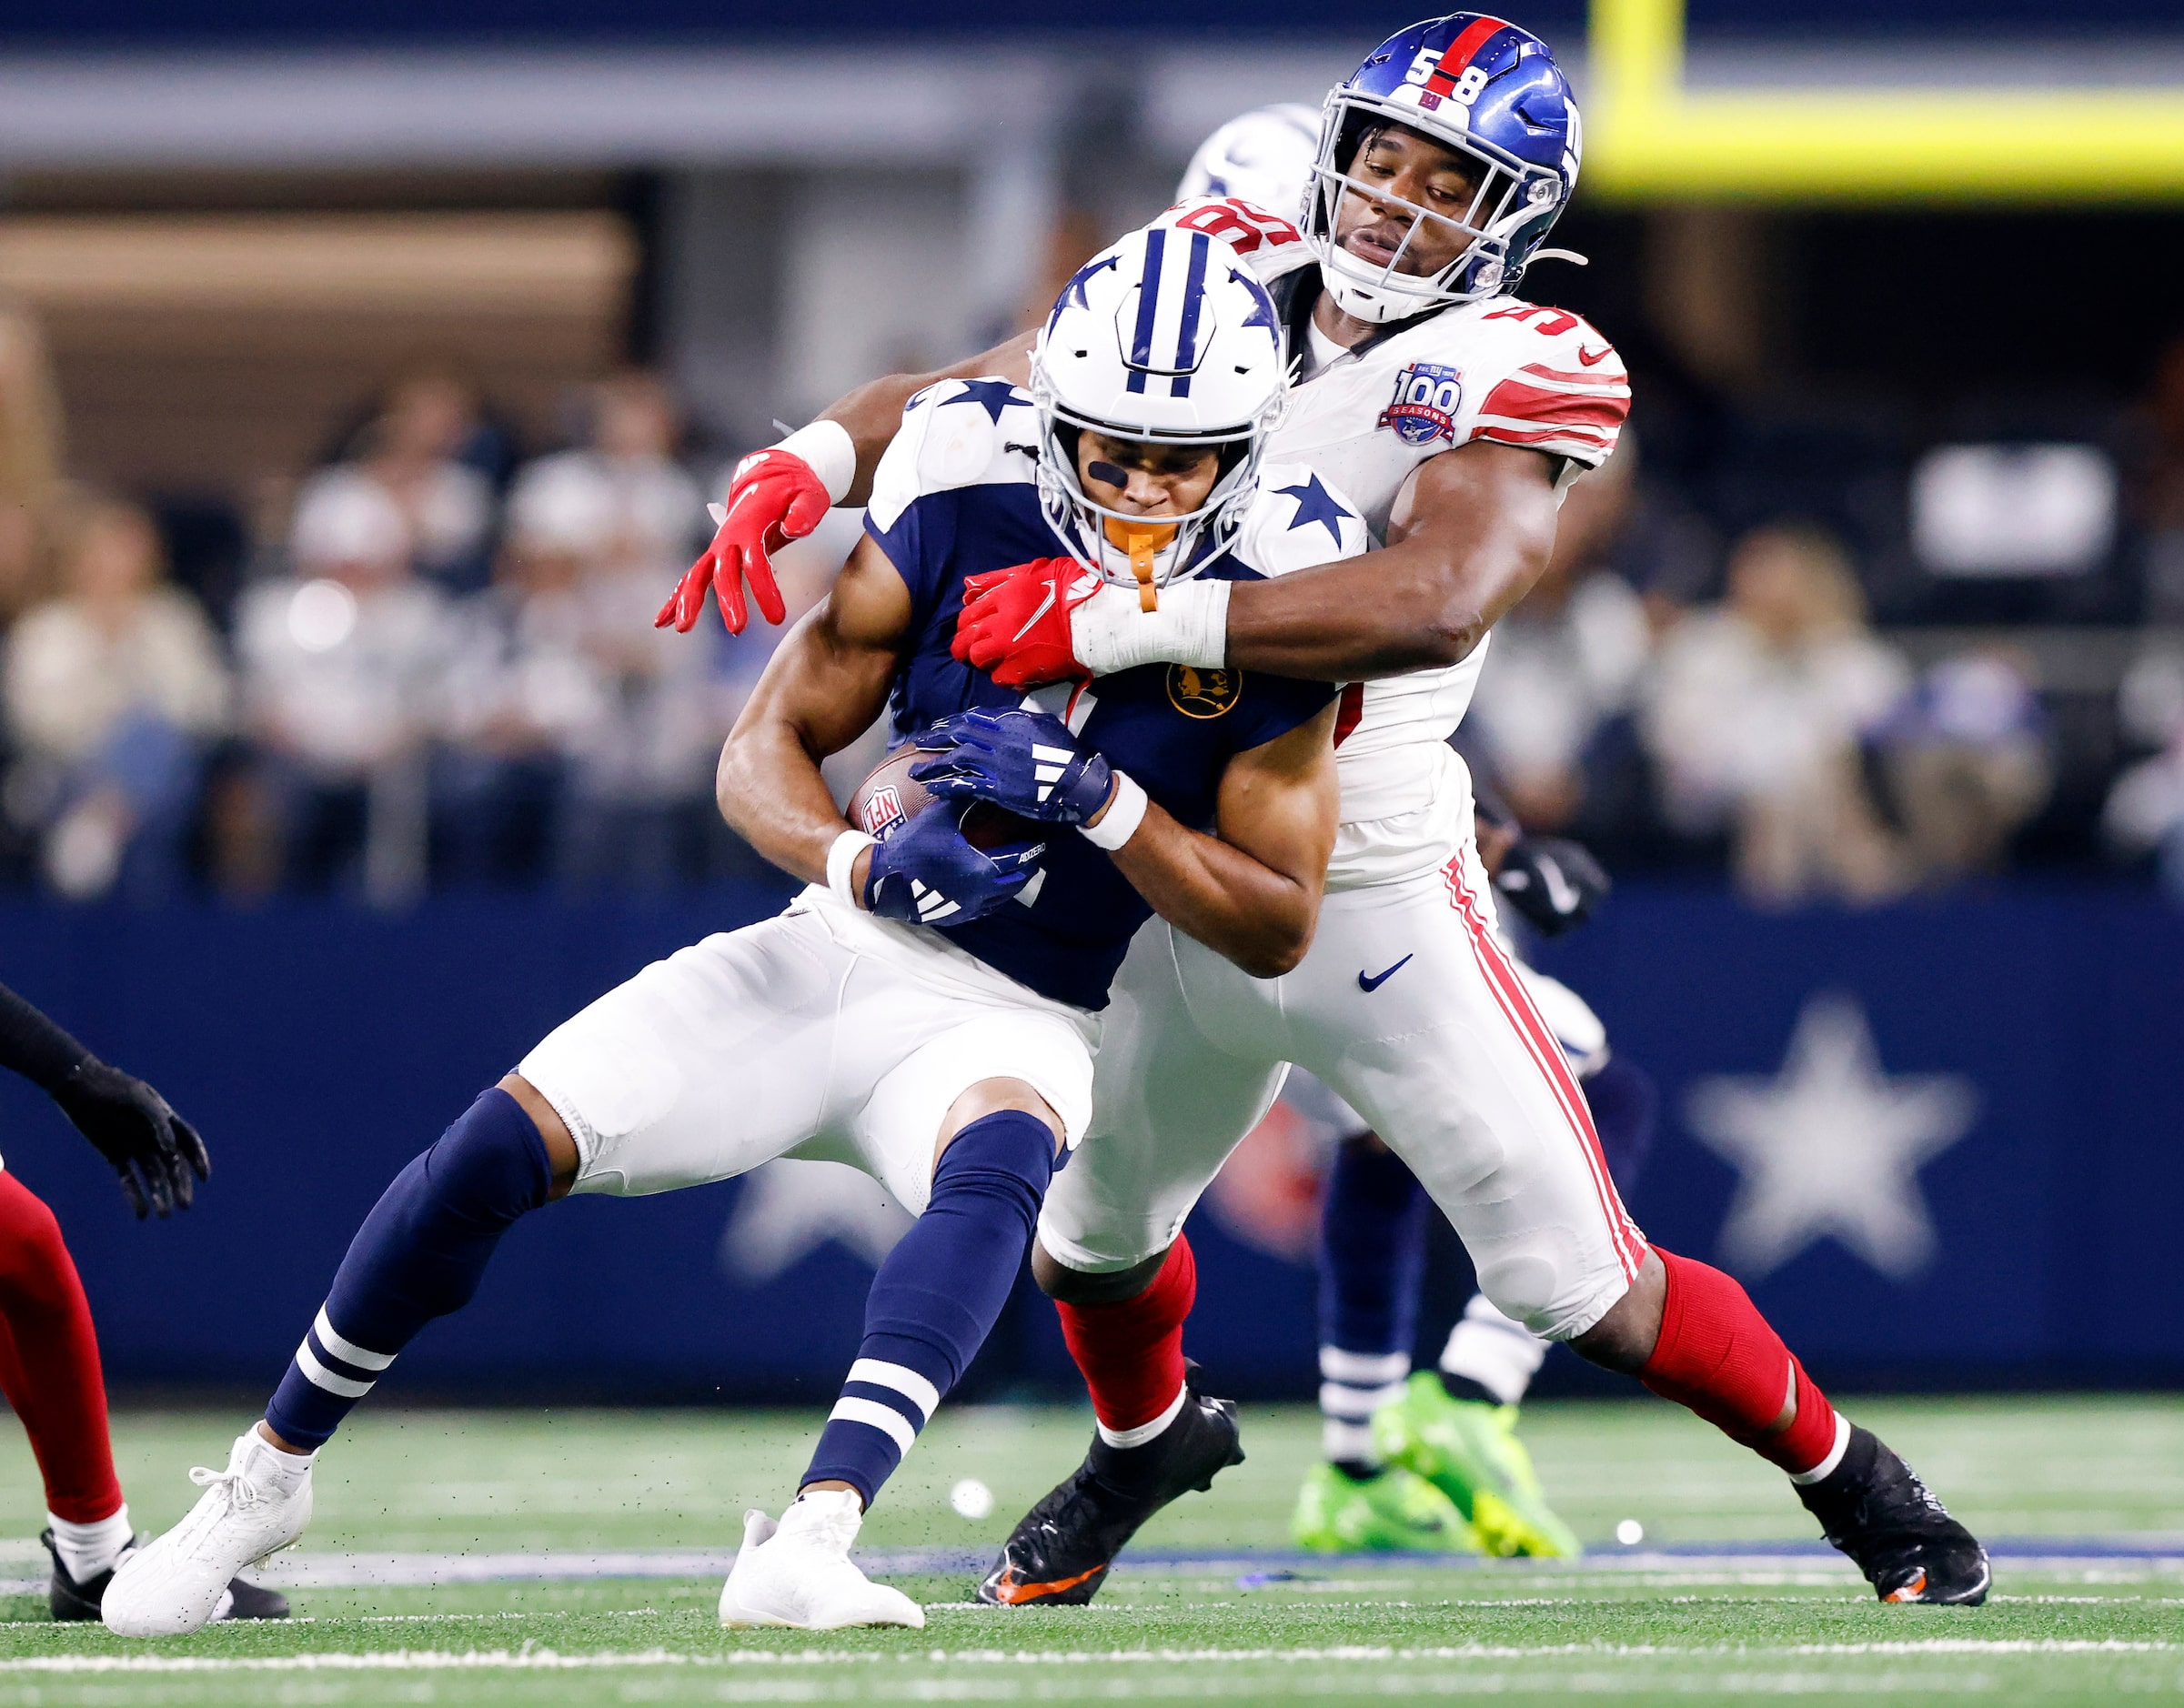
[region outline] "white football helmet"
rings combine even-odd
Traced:
[[[1156,587],[1190,575],[1238,528],[1254,494],[1265,442],[1285,407],[1287,385],[1280,319],[1265,290],[1228,245],[1202,232],[1157,226],[1132,234],[1087,262],[1062,292],[1032,351],[1030,388],[1039,416],[1038,482],[1048,520],[1077,557],[1122,586]],[[1219,447],[1219,477],[1200,507],[1185,516],[1158,519],[1110,508],[1087,497],[1077,469],[1078,437],[1086,429],[1116,438],[1157,444]]]
[[[1233,196],[1292,220],[1300,219],[1319,150],[1321,116],[1315,109],[1299,103],[1281,103],[1250,111],[1223,125],[1202,144],[1190,161],[1175,195],[1178,203],[1205,196]]]

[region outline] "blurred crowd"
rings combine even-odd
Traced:
[[[568,446],[529,459],[459,374],[432,367],[400,376],[284,499],[230,587],[179,585],[157,519],[132,499],[67,481],[53,385],[31,321],[0,316],[0,689],[6,761],[0,801],[17,879],[78,899],[115,893],[145,901],[205,888],[242,899],[285,889],[335,890],[397,905],[431,888],[475,885],[652,888],[747,870],[752,861],[710,808],[718,748],[780,631],[728,641],[710,625],[687,638],[652,627],[660,602],[709,533],[703,477],[680,458],[682,427],[668,388],[641,371],[609,376],[573,400]],[[800,610],[818,592],[791,575],[783,593]]]
[[[653,374],[613,374],[570,400],[565,445],[534,457],[459,372],[429,366],[395,377],[241,541],[232,569],[175,574],[173,517],[69,480],[56,389],[33,320],[0,311],[0,879],[78,899],[330,890],[397,906],[435,888],[662,888],[757,869],[710,806],[717,750],[780,632],[760,626],[731,642],[710,618],[687,638],[653,628],[656,609],[710,530],[705,498],[726,484],[718,457],[691,461],[675,398]],[[2184,652],[2149,636],[2084,740],[2085,718],[2005,628],[1917,657],[1873,626],[1869,579],[1839,528],[1790,508],[1729,533],[1703,526],[1640,427],[1605,471],[1572,489],[1550,574],[1499,629],[1460,746],[1529,827],[1585,838],[1617,869],[1725,870],[1756,901],[1875,901],[2036,861],[2137,864],[2184,899]],[[2152,592],[2184,606],[2184,344],[2166,359],[2141,420],[2130,499]],[[819,597],[828,558],[816,549],[782,566],[792,617]]]

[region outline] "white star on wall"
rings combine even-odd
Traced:
[[[754,1281],[775,1279],[828,1241],[839,1241],[876,1269],[913,1220],[879,1182],[858,1169],[831,1161],[779,1159],[756,1170],[744,1185],[721,1239],[720,1255],[724,1268]]]
[[[1779,1076],[1715,1076],[1695,1082],[1686,1103],[1686,1122],[1696,1136],[1739,1170],[1739,1183],[1720,1236],[1720,1253],[1731,1268],[1755,1279],[1774,1271],[1822,1238],[1832,1236],[1883,1274],[1903,1281],[1931,1262],[1937,1238],[1917,1174],[1921,1165],[1965,1136],[1975,1116],[1978,1098],[1971,1081],[1955,1074],[1888,1076],[1883,1073],[1867,1020],[1855,999],[1824,993],[1809,999],[1797,1019]]]

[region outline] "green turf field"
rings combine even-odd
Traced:
[[[1216,1699],[1270,1703],[1485,1694],[1525,1700],[1797,1697],[1877,1704],[1971,1696],[1999,1702],[2097,1702],[2184,1695],[2184,1400],[2047,1399],[1859,1404],[1856,1414],[1881,1430],[1982,1534],[2011,1539],[1986,1609],[1881,1608],[1833,1556],[1749,1550],[1811,1534],[1776,1474],[1664,1404],[1535,1406],[1526,1429],[1545,1481],[1596,1553],[1574,1566],[1397,1560],[1303,1562],[1287,1552],[1286,1506],[1316,1443],[1316,1419],[1300,1409],[1246,1409],[1248,1462],[1162,1517],[1141,1540],[1148,1562],[1118,1573],[1090,1610],[1006,1613],[968,1607],[969,1568],[1080,1452],[1089,1421],[1071,1412],[943,1412],[866,1526],[865,1546],[894,1580],[931,1606],[922,1633],[725,1633],[714,1623],[720,1568],[748,1503],[778,1510],[800,1468],[818,1416],[694,1412],[361,1413],[321,1465],[314,1530],[266,1575],[288,1586],[302,1619],[162,1643],[124,1643],[96,1627],[52,1626],[22,1582],[43,1571],[37,1479],[18,1434],[3,1434],[2,1579],[17,1580],[0,1630],[0,1704],[502,1703]],[[140,1528],[166,1525],[188,1504],[187,1466],[222,1462],[237,1418],[135,1413],[116,1420],[124,1477]],[[964,1475],[991,1483],[997,1509],[979,1523],[956,1516],[946,1493]],[[1609,1540],[1625,1517],[1647,1532],[1635,1551]]]

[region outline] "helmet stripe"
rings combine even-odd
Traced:
[[[1456,80],[1495,35],[1511,26],[1504,20],[1485,16],[1476,18],[1447,46],[1424,86],[1434,94],[1447,95],[1453,89]]]
[[[1192,369],[1196,366],[1199,327],[1204,297],[1204,282],[1210,254],[1210,240],[1203,233],[1193,232],[1174,366],[1179,372],[1171,383],[1171,397],[1188,397],[1190,389]]]
[[[1131,368],[1126,388],[1132,392],[1143,392],[1152,361],[1152,346],[1157,314],[1167,230],[1157,226],[1148,232],[1143,271],[1142,275],[1139,306],[1128,363]]]

